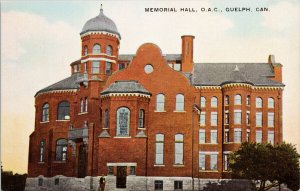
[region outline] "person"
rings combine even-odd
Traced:
[[[102,173],[100,180],[99,179],[99,183],[100,187],[99,185],[99,191],[104,191],[105,189],[105,178],[103,174]]]

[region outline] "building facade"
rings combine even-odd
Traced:
[[[121,55],[119,51],[121,36],[114,22],[103,14],[102,8],[99,15],[87,21],[80,34],[82,45],[81,58],[70,64],[72,75],[37,92],[35,96],[35,130],[30,136],[28,177],[53,177],[59,175],[82,178],[88,176],[98,176],[103,175],[114,179],[115,188],[130,187],[128,180],[148,177],[154,190],[164,188],[164,177],[169,177],[174,183],[174,188],[181,189],[185,186],[184,178],[198,179],[217,179],[230,178],[228,174],[228,156],[230,152],[237,150],[242,142],[269,142],[273,144],[282,143],[282,93],[284,85],[282,81],[282,65],[275,62],[275,57],[270,55],[267,63],[193,63],[193,36],[186,35],[182,36],[182,54],[163,54],[157,45],[149,43],[141,45],[135,54]]]

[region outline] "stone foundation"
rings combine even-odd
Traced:
[[[194,185],[191,177],[151,177],[131,176],[127,176],[126,189],[116,189],[116,176],[106,176],[106,185],[105,190],[108,191],[126,190],[127,191],[139,191],[154,190],[154,180],[163,180],[163,190],[174,190],[174,181],[182,181],[183,185],[183,190],[193,190],[194,186],[194,190],[209,191],[249,191],[253,190],[253,186],[250,181],[246,180],[217,179],[194,179]],[[63,176],[57,176],[49,178],[47,177],[40,176],[33,178],[27,178],[25,191],[98,191],[99,185],[99,181],[100,177],[92,177],[88,176],[84,178],[67,177]]]

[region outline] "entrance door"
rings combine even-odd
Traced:
[[[126,183],[127,171],[127,167],[125,166],[117,166],[117,174],[116,187],[119,188],[126,188]]]
[[[79,147],[78,158],[78,178],[84,178],[86,176],[87,166],[87,150],[86,145],[85,147],[82,143]]]

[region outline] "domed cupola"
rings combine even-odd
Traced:
[[[120,40],[121,38],[120,33],[119,33],[116,25],[113,20],[104,15],[102,7],[101,7],[99,15],[87,21],[83,27],[82,32],[79,34],[81,35],[88,32],[94,32],[103,31],[117,35],[119,38]]]

